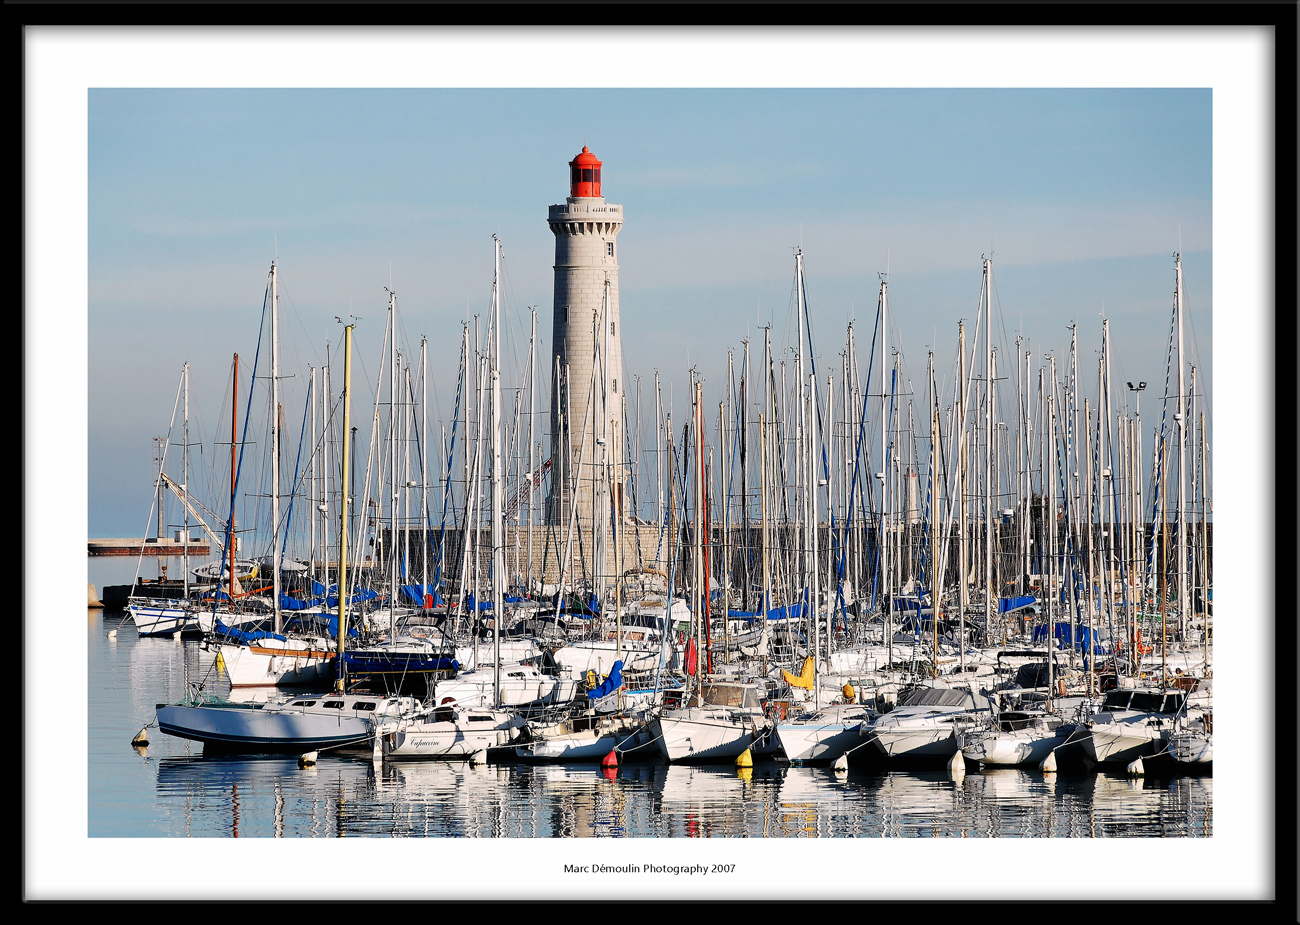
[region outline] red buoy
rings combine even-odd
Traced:
[[[618,760],[616,750],[612,750],[602,759],[601,768],[616,768],[618,765]]]

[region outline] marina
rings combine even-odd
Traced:
[[[399,341],[398,296],[388,289],[383,355],[368,437],[353,426],[355,323],[343,324],[341,371],[310,368],[290,479],[282,396],[280,264],[270,263],[252,369],[232,358],[227,453],[211,452],[229,501],[201,497],[193,486],[189,363],[183,366],[167,437],[155,439],[154,539],[90,543],[94,556],[138,555],[124,610],[137,637],[196,648],[183,689],[158,702],[133,742],[145,748],[153,729],[207,755],[292,756],[302,768],[368,754],[373,763],[455,759],[476,764],[592,763],[604,774],[642,763],[732,766],[749,777],[802,775],[802,765],[873,773],[1035,771],[1044,774],[1204,777],[1213,774],[1213,601],[1207,411],[1186,346],[1182,259],[1175,252],[1164,409],[1148,450],[1139,410],[1112,396],[1109,321],[1103,319],[1094,387],[1079,377],[1079,327],[1072,325],[1062,370],[1015,342],[1015,377],[999,376],[992,260],[984,257],[974,326],[958,322],[955,379],[947,396],[931,349],[921,390],[904,385],[902,351],[890,343],[889,277],[881,273],[872,347],[859,356],[855,323],[848,325],[839,373],[818,374],[802,247],[793,250],[793,344],[779,356],[765,328],[761,355],[730,355],[715,415],[693,370],[689,415],[679,429],[656,391],[653,418],[619,397],[618,237],[624,213],[602,197],[602,162],[585,145],[569,164],[570,196],[549,211],[557,281],[548,459],[538,462],[539,371],[536,308],[508,419],[505,390],[503,247],[496,235],[487,331],[462,329],[456,409],[436,456],[429,450],[426,337],[415,354]],[[260,378],[273,413],[257,413]],[[140,573],[149,558],[160,574],[152,586]],[[189,543],[197,531],[217,555]]]
[[[200,250],[175,253],[155,295],[150,366],[113,346],[109,251],[96,244],[92,376],[86,661],[71,660],[73,718],[43,713],[27,757],[42,845],[72,838],[65,878],[88,852],[102,859],[80,892],[193,899],[601,899],[1186,901],[1252,891],[1266,875],[1256,844],[1275,766],[1275,704],[1260,697],[1276,648],[1242,582],[1244,481],[1233,464],[1242,413],[1222,372],[1238,361],[1208,336],[1224,304],[1209,217],[1210,92],[1174,88],[1121,94],[1090,91],[804,91],[610,92],[610,98],[716,113],[719,139],[685,125],[672,152],[660,151],[614,107],[608,128],[569,119],[522,152],[461,125],[527,124],[538,92],[212,91],[233,108],[230,141],[263,136],[240,119],[287,120],[304,172],[270,171],[251,185],[272,192],[274,239],[223,216],[221,283],[195,294]],[[1129,230],[1124,193],[1105,193],[1096,234],[1073,212],[999,214],[987,230],[967,221],[942,173],[962,166],[937,139],[924,142],[943,168],[932,177],[901,153],[921,125],[947,137],[987,98],[996,125],[1053,114],[1044,154],[1010,132],[996,135],[997,184],[968,202],[1016,203],[1019,168],[1037,204],[1084,166],[1154,189],[1161,156],[1184,157],[1158,189],[1189,216],[1187,232],[1164,211]],[[182,99],[146,89],[91,94],[93,149],[115,152],[91,183],[112,210],[93,227],[167,241],[130,201],[135,169],[153,169],[151,106],[176,123]],[[814,111],[812,140],[749,172],[740,126],[750,105],[770,128],[777,112]],[[854,161],[865,131],[838,118],[851,102],[911,126],[863,176]],[[393,158],[332,137],[322,114],[341,104],[347,127],[382,102]],[[334,143],[378,169],[335,203]],[[184,221],[151,197],[147,206],[204,242],[221,210],[198,202]],[[307,202],[347,217],[326,235],[279,224]],[[299,839],[328,839],[326,878],[283,876],[319,853]],[[259,200],[221,176],[208,189],[238,211]],[[892,168],[921,233],[885,204]],[[63,654],[45,636],[28,654],[44,678]],[[423,123],[405,117],[432,102],[460,107]],[[138,407],[111,397],[129,369]],[[248,182],[252,164],[222,166]]]
[[[1214,777],[1189,773],[1131,778],[1121,772],[1045,775],[1035,769],[1010,769],[953,775],[946,769],[905,772],[794,766],[765,759],[743,774],[731,764],[671,764],[655,757],[603,771],[597,761],[565,762],[374,759],[368,748],[335,757],[323,752],[313,768],[300,768],[295,755],[214,756],[200,745],[150,729],[146,747],[130,744],[157,703],[179,698],[186,678],[203,669],[199,642],[136,637],[124,615],[110,611],[88,616],[87,641],[90,658],[90,793],[88,831],[91,838],[233,839],[382,837],[478,840],[546,838],[636,840],[635,852],[615,850],[617,858],[684,855],[647,846],[643,840],[780,839],[820,840],[996,838],[1115,839],[1117,844],[1156,838],[1203,839],[1214,835]],[[731,853],[731,842],[709,849],[720,861]],[[522,849],[508,842],[500,849],[510,855]]]

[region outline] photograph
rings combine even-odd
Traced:
[[[27,896],[34,899],[751,900],[1273,900],[1274,616],[1257,602],[1273,571],[1271,485],[1273,362],[1273,34],[1268,28],[718,29],[30,29],[26,241]],[[354,876],[284,880],[304,838],[326,839]],[[1059,873],[1165,862],[1169,877],[1058,877],[1034,860],[1046,849]],[[86,584],[85,667],[59,626]],[[73,716],[54,722],[36,703],[66,688]],[[214,876],[204,848],[249,872],[235,884]],[[85,511],[87,578],[67,561]]]

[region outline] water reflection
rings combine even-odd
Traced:
[[[91,620],[90,731],[90,832],[92,836],[295,837],[660,838],[1208,837],[1213,834],[1212,777],[1158,777],[1130,780],[1119,774],[1071,775],[1005,768],[954,776],[947,771],[905,772],[853,769],[843,772],[760,761],[751,768],[630,763],[604,771],[595,765],[472,764],[458,761],[374,761],[368,756],[322,755],[315,768],[299,768],[294,758],[205,757],[200,746],[151,730],[147,748],[132,748],[131,738],[152,719],[155,705],[182,697],[186,684],[206,677],[209,691],[223,695],[222,679],[211,674],[212,655],[193,642],[136,638],[130,623]]]

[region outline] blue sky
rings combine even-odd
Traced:
[[[720,383],[729,350],[770,323],[778,350],[791,341],[792,248],[802,245],[818,352],[837,367],[850,319],[869,338],[881,272],[888,268],[897,328],[891,337],[918,372],[932,344],[942,366],[955,351],[957,319],[975,323],[983,253],[992,254],[1005,351],[1021,333],[1036,353],[1069,345],[1068,322],[1079,322],[1082,363],[1099,350],[1102,311],[1111,319],[1117,379],[1161,379],[1172,297],[1172,252],[1182,245],[1191,324],[1204,376],[1210,368],[1212,107],[1209,89],[504,89],[93,89],[88,102],[90,456],[118,459],[112,470],[90,467],[90,535],[138,535],[147,516],[152,436],[166,428],[182,361],[191,363],[194,401],[214,429],[232,354],[253,355],[267,269],[278,254],[286,324],[286,365],[323,365],[326,342],[338,340],[335,315],[361,315],[357,349],[377,364],[387,285],[395,289],[408,342],[429,336],[438,398],[448,413],[462,319],[486,309],[491,289],[491,234],[500,233],[506,254],[507,298],[521,357],[526,350],[527,306],[537,305],[543,350],[549,349],[553,245],[545,208],[567,195],[567,162],[586,143],[604,162],[604,195],[625,207],[619,272],[627,375],[648,385],[656,371],[683,396],[691,367]]]

